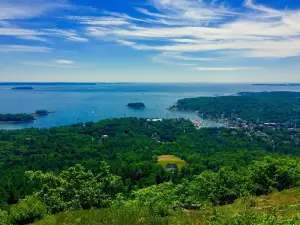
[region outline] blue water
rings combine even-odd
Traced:
[[[300,91],[300,87],[282,86],[253,86],[250,84],[206,84],[200,83],[188,84],[96,84],[85,85],[73,84],[43,84],[25,85],[32,86],[35,90],[11,90],[11,88],[17,86],[0,84],[0,113],[32,113],[39,109],[45,109],[49,111],[55,111],[55,113],[44,117],[40,117],[32,123],[13,124],[0,124],[0,129],[18,129],[34,127],[39,128],[67,125],[81,122],[96,121],[108,118],[133,117],[156,118],[170,118],[181,117],[191,119],[199,119],[195,113],[191,112],[170,112],[166,109],[175,103],[179,99],[190,97],[207,96],[217,96],[235,94],[238,92],[253,91]],[[131,109],[125,106],[131,102],[144,102],[147,108],[143,110],[137,110]],[[220,125],[207,121],[203,121],[203,126],[216,126]]]

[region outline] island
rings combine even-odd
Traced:
[[[0,114],[0,122],[5,123],[24,123],[33,122],[36,118],[36,117],[49,115],[50,114],[54,113],[55,112],[50,112],[46,110],[38,110],[35,112],[30,114],[26,113],[12,114]]]
[[[32,90],[35,88],[31,87],[13,87],[12,90]]]
[[[140,102],[136,102],[138,103],[129,103],[127,106],[127,107],[135,109],[144,109],[146,107],[144,103]]]
[[[44,116],[55,113],[53,112],[52,112],[45,110],[37,110],[36,112],[31,115],[36,116]]]

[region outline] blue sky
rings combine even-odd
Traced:
[[[300,1],[288,0],[134,0],[0,0],[0,81],[74,81],[85,82],[94,81],[109,82],[113,81],[126,82],[285,82],[300,82]]]

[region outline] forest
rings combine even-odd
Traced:
[[[296,125],[300,125],[299,115],[300,109],[300,93],[296,92],[260,92],[256,93],[252,92],[241,92],[234,96],[206,97],[190,98],[179,100],[175,106],[170,108],[174,110],[188,110],[197,111],[201,117],[212,119],[225,119],[236,120],[240,119],[249,122],[257,124],[266,123],[279,123],[288,127],[293,127]]]
[[[47,129],[31,129],[8,131],[0,130],[0,224],[28,224],[54,214],[77,210],[100,209],[99,213],[112,213],[113,208],[124,209],[136,209],[132,213],[136,216],[142,209],[142,214],[149,213],[152,219],[165,220],[184,210],[190,210],[221,206],[234,203],[240,199],[247,199],[251,196],[259,196],[300,186],[300,146],[299,148],[300,132],[293,130],[262,128],[260,132],[248,132],[242,129],[210,128],[197,130],[190,121],[182,119],[173,119],[158,121],[134,118],[124,118],[106,120]],[[187,162],[181,168],[170,172],[157,162],[160,155],[173,155]]]

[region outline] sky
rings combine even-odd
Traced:
[[[44,82],[179,82],[266,82],[270,83],[285,82],[300,82],[300,1],[291,0],[134,0],[0,0],[0,81],[27,82],[35,81]]]

